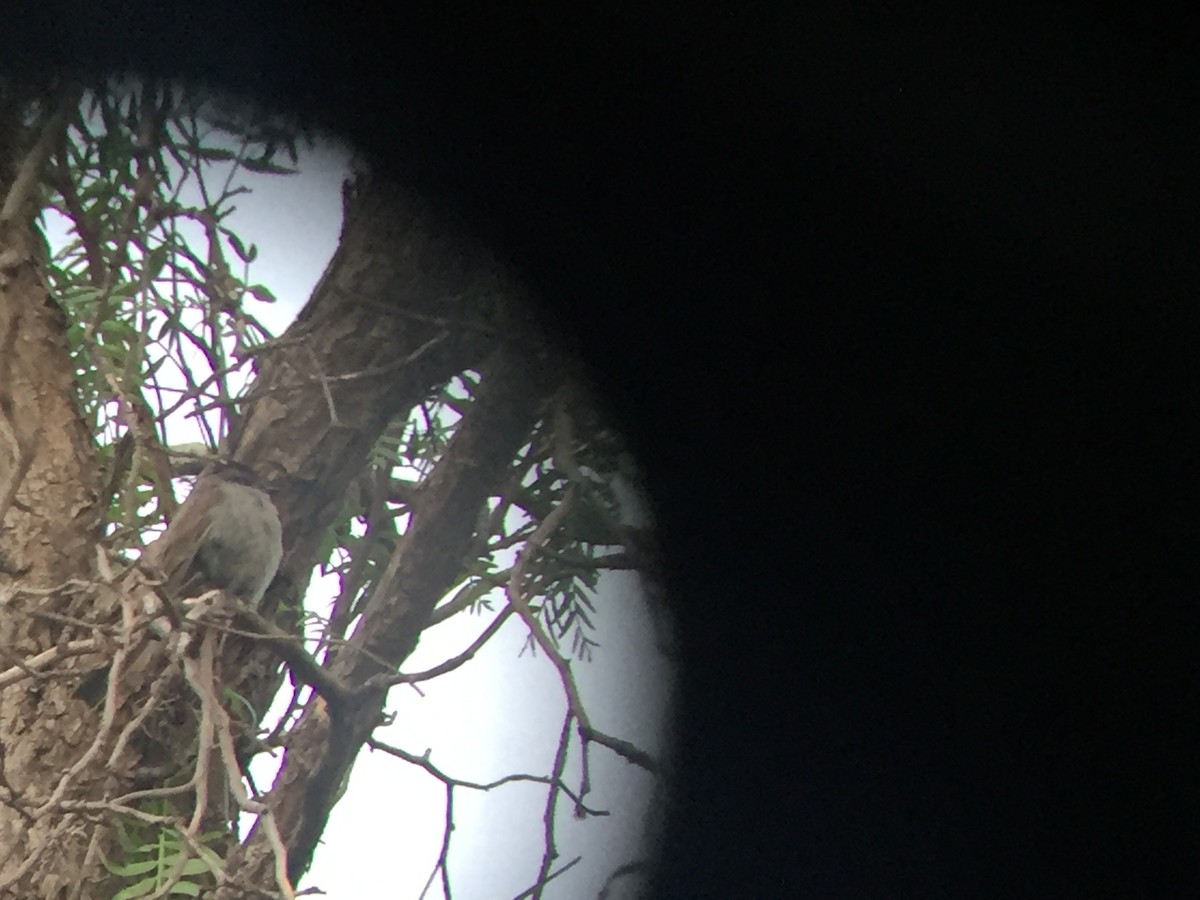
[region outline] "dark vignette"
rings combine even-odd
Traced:
[[[1186,895],[1196,882],[1197,628],[1193,482],[1197,380],[1192,128],[1198,74],[1185,35],[1170,22],[1110,11],[1102,18],[1054,6],[1024,16],[984,13],[885,15],[839,3],[831,13],[789,4],[675,12],[619,2],[591,11],[547,6],[502,13],[453,8],[313,13],[269,3],[37,3],[10,8],[0,31],[4,69],[113,66],[189,75],[293,109],[345,134],[493,239],[546,299],[547,313],[594,367],[634,438],[659,507],[687,658],[678,777],[658,896],[931,896],[1113,894]]]

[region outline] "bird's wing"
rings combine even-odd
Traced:
[[[190,494],[188,499],[180,506],[165,533],[156,541],[148,547],[144,557],[147,564],[160,571],[165,580],[164,589],[170,597],[179,598],[187,596],[186,591],[197,586],[193,562],[198,549],[203,543],[211,527],[210,519],[195,502],[189,503],[192,498]]]

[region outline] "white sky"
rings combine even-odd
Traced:
[[[394,688],[388,702],[396,724],[377,730],[377,738],[418,755],[428,751],[437,767],[457,778],[485,783],[511,773],[549,774],[566,706],[557,674],[545,657],[518,656],[528,632],[514,616],[475,659],[456,671],[421,685],[422,696],[409,685]],[[422,770],[380,752],[362,751],[347,792],[333,812],[310,874],[299,887],[320,888],[330,900],[415,900],[425,886],[442,844],[444,786]],[[326,144],[302,155],[300,176],[247,176],[254,193],[236,198],[237,211],[228,223],[247,245],[257,243],[260,255],[250,268],[250,280],[268,286],[279,299],[273,306],[246,299],[252,313],[276,334],[282,333],[308,298],[334,250],[341,225],[341,189],[348,153]],[[631,742],[662,759],[666,746],[665,720],[670,698],[670,668],[658,650],[636,575],[610,572],[600,582],[594,619],[600,644],[590,663],[574,663],[580,691],[595,728]],[[536,877],[543,852],[543,816],[547,787],[517,782],[486,793],[455,790],[455,829],[450,851],[451,887],[456,900],[512,898],[530,886]],[[602,747],[592,747],[590,807],[610,810],[611,816],[575,821],[569,799],[560,801],[557,830],[560,866],[582,853],[583,860],[545,888],[545,898],[593,898],[613,868],[642,856],[643,820],[652,803],[655,779]],[[460,652],[487,626],[489,618],[462,613],[428,632],[403,670],[420,671]],[[615,900],[637,896],[644,882],[637,876],[618,880],[609,896]],[[577,785],[579,758],[574,751],[568,763],[566,783]],[[256,766],[259,787],[269,786],[270,776]],[[442,898],[440,877],[425,896]],[[320,589],[314,581],[309,605]]]

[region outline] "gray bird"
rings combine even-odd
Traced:
[[[210,465],[198,478],[192,491],[178,509],[164,534],[145,551],[143,566],[150,572],[160,571],[165,579],[162,589],[167,597],[177,602],[218,587],[247,608],[256,610],[276,573],[282,555],[281,526],[278,513],[257,475],[245,465],[233,462],[220,462]]]
[[[253,470],[241,463],[220,461],[209,465],[198,477],[191,492],[177,510],[164,534],[147,548],[139,565],[149,575],[163,578],[160,590],[177,611],[179,602],[218,588],[245,608],[256,610],[276,573],[282,556],[281,525],[276,508]],[[107,666],[86,675],[75,694],[92,705],[103,695],[108,673]]]

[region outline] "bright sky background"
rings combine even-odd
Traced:
[[[519,655],[528,631],[514,615],[471,663],[419,687],[401,686],[392,690],[387,709],[396,715],[395,725],[377,730],[378,739],[429,759],[448,775],[486,783],[511,773],[549,774],[566,706],[557,674],[545,656]],[[362,751],[346,794],[333,812],[311,871],[299,887],[322,889],[330,900],[414,900],[420,895],[440,851],[444,810],[443,784],[416,767],[382,753]],[[239,197],[229,224],[247,245],[257,243],[260,254],[250,268],[250,281],[265,284],[279,299],[272,306],[247,298],[252,313],[276,334],[282,333],[306,301],[335,249],[341,225],[341,187],[350,154],[330,144],[302,153],[300,176],[246,176],[254,193]],[[595,598],[598,647],[589,663],[574,662],[577,683],[594,726],[663,759],[666,749],[672,670],[660,651],[635,573],[606,573]],[[452,894],[458,900],[514,898],[535,881],[542,854],[546,785],[515,783],[486,792],[455,790],[455,829],[449,856]],[[593,898],[615,867],[642,857],[647,813],[662,806],[655,779],[604,748],[592,746],[590,807],[610,810],[611,816],[575,821],[570,801],[561,797],[557,818],[559,866],[582,854],[583,860],[545,888],[545,898]],[[491,618],[463,613],[430,630],[403,669],[419,672],[463,651],[486,627]],[[637,897],[645,882],[635,875],[615,882],[610,900]],[[567,768],[566,783],[578,785],[579,759],[576,740]],[[308,603],[335,590],[313,581]],[[260,789],[270,785],[270,774],[255,766]],[[425,897],[442,898],[439,877]]]

